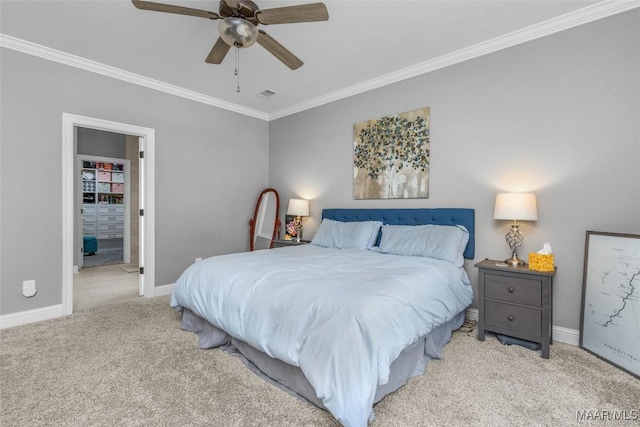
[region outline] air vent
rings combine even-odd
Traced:
[[[264,90],[264,91],[257,93],[256,96],[264,99],[267,98],[268,98],[276,94],[274,91],[268,90]]]

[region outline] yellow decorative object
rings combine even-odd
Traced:
[[[529,264],[528,266],[530,270],[545,272],[554,272],[554,254],[542,254],[531,252],[529,255]]]

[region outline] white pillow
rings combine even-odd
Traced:
[[[384,225],[382,229],[382,236],[380,244],[380,251],[384,253],[399,255],[428,257],[448,261],[459,267],[463,267],[464,261],[463,254],[469,239],[469,234],[465,227],[458,225],[449,226],[428,224],[416,226]]]
[[[367,221],[343,222],[324,218],[319,228],[311,242],[313,245],[330,248],[347,249],[370,249],[374,244],[377,238],[379,230],[382,225],[381,221]]]

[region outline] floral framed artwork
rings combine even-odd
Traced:
[[[586,235],[580,332],[580,347],[608,362],[640,378],[640,312],[640,235],[591,231],[587,231]]]
[[[354,124],[354,199],[408,199],[429,197],[430,133],[430,108],[424,108],[361,122]]]
[[[302,232],[299,217],[297,218],[293,215],[285,215],[285,235],[283,239],[288,240],[302,237]]]

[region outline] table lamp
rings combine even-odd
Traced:
[[[296,233],[296,241],[300,241],[302,237],[302,222],[301,217],[305,216],[309,216],[309,201],[301,199],[290,199],[288,204],[287,215],[295,216],[294,224],[294,228]]]
[[[506,241],[512,252],[512,257],[504,261],[509,265],[514,266],[524,265],[526,263],[518,258],[518,251],[524,241],[524,236],[519,229],[518,220],[525,221],[537,221],[537,206],[535,193],[499,193],[496,198],[493,218],[497,220],[512,220],[511,229],[505,236]]]

